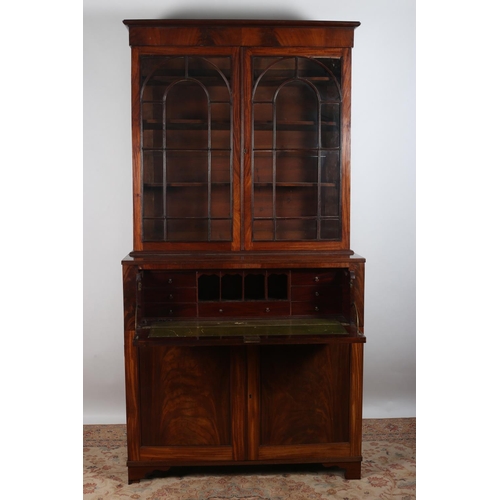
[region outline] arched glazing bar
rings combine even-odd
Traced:
[[[255,173],[255,155],[270,156],[272,175],[266,178],[272,183],[272,214],[258,203],[263,196],[254,190],[264,191],[264,182],[254,175],[252,195],[253,221],[266,228],[265,235],[256,240],[275,241],[281,239],[335,239],[339,237],[326,229],[333,219],[337,220],[340,229],[340,169],[335,173],[327,172],[328,163],[333,163],[331,151],[340,156],[340,121],[341,89],[338,79],[326,64],[315,58],[301,57],[276,58],[256,76],[255,72],[252,94],[254,133],[252,137],[252,173]],[[311,163],[306,157],[315,158],[316,175],[313,182],[307,173],[307,183],[296,183],[289,190],[287,196],[290,205],[303,203],[307,197],[308,209],[295,218],[295,210],[284,210],[279,214],[277,198],[277,184],[278,158],[295,155],[295,162],[302,161],[310,167]],[[315,230],[302,230],[302,237],[299,230],[290,231],[288,236],[278,235],[277,225],[292,227],[293,225],[305,227],[307,220],[314,221]],[[336,199],[336,210],[327,213],[323,207],[323,195]],[[268,115],[271,121],[272,138],[263,131],[266,127],[265,122],[259,124],[257,116]],[[291,89],[293,86],[297,91],[281,101],[280,93]],[[293,101],[293,97],[302,93],[304,101],[302,108]],[[316,76],[311,76],[311,66],[316,66]],[[315,99],[304,98],[305,93],[311,94]],[[274,88],[273,92],[265,90],[265,86]],[[300,194],[293,201],[294,191]],[[272,106],[272,114],[265,110]],[[261,136],[256,139],[256,129]],[[324,160],[326,166],[321,167]],[[314,210],[310,205],[314,202]],[[335,63],[331,61],[332,68]]]
[[[189,241],[225,241],[231,239],[229,221],[232,217],[232,149],[231,140],[233,127],[232,118],[232,94],[230,84],[223,72],[209,59],[201,57],[162,57],[161,63],[151,64],[143,78],[141,88],[141,158],[143,169],[142,187],[143,191],[143,241],[172,241],[168,225],[177,225],[172,235],[179,234],[179,226],[195,228],[185,238]],[[227,165],[227,187],[217,186],[227,200],[225,212],[212,214],[212,168],[214,141],[213,131],[214,115],[223,122],[219,127],[226,131],[224,137],[215,141],[215,148],[223,152],[217,153]],[[181,191],[191,190],[191,199],[202,200],[202,203],[174,202],[181,198]],[[156,163],[153,182],[147,183],[148,163]],[[158,134],[150,139],[146,131],[147,127],[158,129]],[[220,219],[214,224],[225,229],[212,234],[213,219]],[[159,195],[149,186],[161,188],[161,210]],[[183,169],[182,161],[192,163],[191,168]],[[148,202],[155,208],[144,208]],[[171,182],[169,175],[174,178],[176,182]],[[194,100],[191,94],[199,94]],[[152,122],[146,122],[153,115]],[[213,106],[218,106],[215,114]],[[204,103],[200,103],[202,94]]]

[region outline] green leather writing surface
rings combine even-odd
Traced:
[[[240,336],[246,337],[255,336],[282,336],[305,335],[348,335],[347,331],[339,321],[328,319],[274,319],[272,320],[227,320],[223,321],[215,320],[189,321],[168,321],[151,325],[148,338],[183,337],[217,337]]]

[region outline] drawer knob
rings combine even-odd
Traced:
[[[173,310],[169,310],[169,314],[172,315],[173,314]]]
[[[223,309],[219,309],[219,313],[223,313]]]
[[[168,284],[172,284],[173,283],[173,279],[171,278],[168,279]]]
[[[318,312],[319,311],[319,307],[317,306],[315,306],[314,311]]]
[[[318,291],[316,291],[315,294],[316,298],[317,297],[320,295]]]
[[[319,278],[317,275],[314,279],[315,282],[319,282]]]
[[[174,299],[173,298],[173,294],[170,294],[169,297],[170,300]]]
[[[270,308],[267,307],[265,310],[266,313],[269,313],[270,312]]]

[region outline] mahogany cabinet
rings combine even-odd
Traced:
[[[360,478],[363,345],[364,341],[364,259],[350,250],[350,116],[351,50],[356,22],[173,20],[131,20],[126,23],[132,52],[132,113],[134,236],[133,250],[123,261],[125,356],[129,482],[137,481],[151,473],[182,465],[266,464],[315,462],[343,468],[347,478]]]

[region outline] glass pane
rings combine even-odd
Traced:
[[[167,147],[171,149],[196,149],[208,147],[208,102],[206,94],[202,87],[198,84],[190,81],[182,81],[173,86],[168,92],[166,102],[166,111]]]
[[[142,113],[143,127],[147,129],[149,125],[158,124],[161,126],[158,128],[162,129],[163,115],[163,102],[155,102],[153,103],[143,103],[142,109]]]
[[[332,183],[338,186],[340,185],[340,156],[339,151],[321,151],[321,183]]]
[[[230,92],[228,86],[230,79],[230,58],[212,58],[188,57],[188,76],[200,82],[207,91],[211,101],[221,101],[230,102]]]
[[[141,81],[143,82],[142,97],[142,101],[162,101],[165,92],[168,86],[185,76],[185,57],[171,57],[143,56],[141,59]]]
[[[278,152],[276,159],[276,181],[279,183],[317,183],[318,161],[318,151],[309,151],[307,152]]]
[[[298,76],[307,80],[315,86],[321,97],[321,101],[340,101],[340,72],[341,70],[340,59],[324,58],[298,58]]]
[[[211,217],[216,218],[229,218],[231,215],[231,199],[230,184],[212,184],[211,191]]]
[[[253,241],[272,241],[274,238],[274,224],[273,220],[254,220],[253,227]]]
[[[317,238],[317,223],[316,219],[286,219],[277,221],[276,236],[277,240],[293,240],[297,241],[306,240],[313,240]]]
[[[259,77],[261,75],[267,70],[275,63],[283,59],[279,57],[252,57],[253,73],[253,81],[255,85],[255,83]]]
[[[208,241],[208,219],[169,219],[167,222],[167,240],[172,241]]]
[[[208,182],[208,156],[206,152],[167,151],[166,155],[167,161],[167,185],[173,183]]]
[[[285,58],[278,61],[262,71],[259,69],[254,70],[254,83],[257,83],[254,93],[254,101],[272,101],[278,87],[285,81],[294,78],[296,69],[295,62],[295,58]],[[253,59],[254,68],[267,66],[265,65],[270,62],[270,58],[259,58],[257,57]],[[259,76],[261,76],[260,80],[256,81]]]
[[[161,149],[163,146],[163,132],[161,126],[155,125],[149,125],[143,126],[142,137],[143,144],[143,148],[150,148]]]
[[[207,185],[183,187],[167,187],[166,202],[167,200],[167,217],[179,218],[198,217],[208,217],[208,192]]]
[[[254,156],[253,176],[254,182],[259,183],[273,183],[273,157],[272,153],[267,153],[257,152]]]
[[[334,219],[322,219],[321,222],[321,239],[340,240],[341,236],[341,227],[340,220]]]
[[[210,229],[211,229],[210,240],[213,241],[232,241],[232,219],[225,219],[213,220],[212,218]]]
[[[317,190],[317,186],[305,187],[283,187],[277,186],[276,191],[276,217],[297,217],[316,216],[318,211]]]
[[[254,198],[253,203],[254,207],[253,214],[254,217],[273,217],[273,191],[272,186],[267,185],[254,185]]]
[[[296,81],[287,84],[280,89],[276,99],[276,147],[280,149],[305,149],[318,147],[319,143],[318,130],[318,116],[319,104],[317,96],[312,88],[302,81]]]
[[[162,187],[146,187],[145,185],[143,192],[143,217],[163,217],[163,191]]]
[[[337,187],[331,186],[322,186],[321,191],[321,216],[335,216],[339,215],[340,211],[339,200],[339,191]]]
[[[321,146],[324,148],[336,148],[340,147],[340,104],[325,104],[321,106]]]
[[[163,241],[164,237],[164,222],[161,218],[160,220],[156,219],[143,219],[143,241]]]
[[[212,182],[221,183],[227,182],[228,184],[231,180],[231,174],[230,151],[211,151],[211,176]]]
[[[254,149],[271,149],[273,146],[273,103],[258,103],[253,106],[254,124]]]
[[[153,151],[143,151],[143,179],[144,185],[163,185],[163,156],[161,152]]]
[[[210,105],[211,119],[211,147],[215,149],[229,149],[231,146],[230,142],[231,138],[231,114],[230,105],[225,103],[214,103]]]

